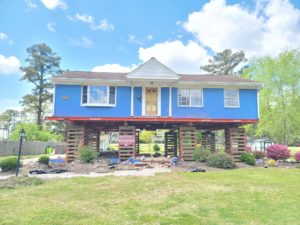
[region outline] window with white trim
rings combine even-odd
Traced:
[[[239,106],[239,90],[231,89],[224,89],[224,107],[234,108],[238,108]]]
[[[82,92],[81,101],[82,105],[93,106],[115,106],[116,102],[116,88],[112,86],[94,86],[90,85],[88,86],[82,86]]]
[[[200,107],[204,106],[203,105],[203,93],[202,89],[193,89],[182,88],[178,89],[178,105],[181,106]]]

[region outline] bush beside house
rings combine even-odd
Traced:
[[[80,148],[79,153],[79,157],[80,161],[87,163],[92,163],[97,160],[98,156],[98,153],[93,149],[87,146],[84,146]]]
[[[290,151],[287,146],[278,144],[274,144],[267,147],[267,157],[275,160],[279,160],[288,159],[290,156]]]
[[[255,158],[252,153],[243,153],[242,155],[241,153],[240,159],[241,161],[247,164],[252,166],[255,165],[256,162]]]
[[[220,152],[218,153],[212,154],[207,157],[207,165],[212,167],[228,169],[232,169],[236,167],[236,166],[233,160],[229,155],[225,153]]]
[[[0,167],[3,173],[4,172],[11,171],[16,169],[17,165],[18,158],[16,157],[8,157],[0,161]],[[20,165],[21,167],[21,162]]]
[[[208,159],[207,158],[211,153],[210,151],[200,145],[197,145],[195,151],[193,153],[193,159],[198,162],[204,162]]]

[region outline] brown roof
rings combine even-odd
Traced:
[[[179,81],[183,81],[210,82],[234,82],[259,83],[253,80],[243,78],[238,76],[230,75],[212,75],[204,74],[206,75],[200,74],[178,74],[180,77]],[[128,73],[106,72],[96,72],[74,71],[67,71],[60,75],[56,76],[56,78],[76,78],[97,79],[122,80],[126,81],[127,80],[125,76]]]
[[[67,71],[60,75],[56,76],[56,78],[77,78],[96,79],[111,79],[122,80],[126,80],[126,77],[124,76],[126,73],[107,72],[94,72],[76,71]]]
[[[219,75],[197,74],[178,74],[182,77],[178,80],[183,81],[189,81],[208,82],[244,82],[259,83],[253,80],[243,78],[238,76],[230,75]]]

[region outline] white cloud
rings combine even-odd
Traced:
[[[85,37],[82,37],[78,39],[69,39],[69,44],[72,46],[77,46],[81,47],[88,48],[92,47],[93,43],[89,38]]]
[[[130,67],[123,66],[119,64],[107,64],[103,65],[97,66],[92,69],[92,72],[129,72],[136,68],[136,65],[128,66]]]
[[[0,75],[21,74],[20,73],[21,71],[19,69],[20,65],[20,60],[14,56],[6,57],[5,56],[0,54]]]
[[[114,30],[114,26],[110,23],[109,23],[107,19],[102,19],[98,25],[94,24],[91,27],[91,29],[96,30],[100,30],[98,29],[106,31],[110,30]]]
[[[25,0],[25,2],[29,10],[30,8],[30,10],[33,9],[37,9],[37,5],[36,4],[31,1],[33,0]]]
[[[50,21],[47,25],[47,29],[52,32],[56,32],[55,27],[54,29],[55,23],[51,22]]]
[[[147,42],[145,41],[149,41],[153,40],[154,36],[153,38],[153,35],[147,35],[147,36],[143,38],[138,38],[136,35],[130,34],[128,36],[128,42],[129,42],[139,45],[143,45]]]
[[[100,21],[99,24],[96,23],[94,17],[85,13],[83,14],[75,13],[77,14],[73,17],[69,15],[67,15],[67,18],[71,21],[77,20],[78,21],[88,24],[90,29],[95,30],[101,30],[105,31],[114,30],[114,25],[108,22],[109,21],[105,18]]]
[[[93,24],[94,22],[94,18],[91,16],[87,14],[79,14],[77,13],[75,17],[77,20],[90,24]]]
[[[13,43],[13,39],[12,38],[8,38],[10,37],[6,34],[2,32],[0,32],[0,41],[6,43],[10,44],[11,46]]]
[[[51,10],[56,9],[54,8],[59,8],[64,10],[68,8],[68,7],[65,1],[63,0],[41,0],[41,1],[44,5],[47,8]]]
[[[200,11],[191,13],[183,26],[187,31],[193,33],[199,42],[216,52],[222,51],[226,48],[230,48],[234,50],[244,50],[248,56],[267,54],[276,54],[281,51],[284,47],[300,47],[300,11],[293,6],[288,0],[283,1],[281,0],[257,0],[255,10],[249,10],[240,4],[228,5],[225,0],[212,0],[205,4]]]
[[[169,41],[161,43],[158,43],[148,48],[139,48],[139,58],[144,62],[148,60],[152,57],[154,57],[169,67],[173,70],[178,73],[197,73],[201,72],[200,65],[207,62],[208,58],[207,51],[203,48],[197,43],[193,41],[189,41],[185,46],[179,39],[174,41]]]

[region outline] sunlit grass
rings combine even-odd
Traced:
[[[163,174],[152,177],[112,177],[90,178],[77,178],[48,181],[41,185],[18,187],[14,189],[1,189],[0,194],[0,224],[130,224],[223,224],[299,224],[300,218],[299,190],[300,184],[300,173],[299,169],[257,168],[203,173],[179,173]]]

